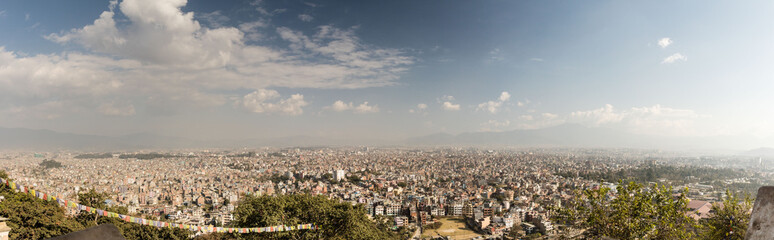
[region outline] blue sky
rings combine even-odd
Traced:
[[[732,2],[724,1],[585,1],[581,2],[547,1],[229,1],[127,0],[123,1],[2,1],[0,10],[0,126],[34,128],[86,134],[117,135],[145,132],[202,139],[309,135],[342,138],[372,138],[392,140],[441,132],[453,133],[543,128],[567,123],[613,128],[640,134],[683,136],[735,135],[772,136],[773,69],[769,65],[774,61],[774,3],[767,1]]]

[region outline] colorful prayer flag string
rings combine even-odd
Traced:
[[[29,194],[42,200],[55,201],[66,207],[73,208],[80,211],[84,211],[107,217],[115,217],[127,222],[149,225],[157,227],[178,228],[207,233],[211,232],[226,233],[239,233],[241,234],[250,233],[274,232],[300,230],[313,230],[318,228],[313,224],[281,225],[265,227],[243,228],[228,228],[209,226],[201,226],[164,222],[135,217],[130,216],[95,208],[59,198],[15,183],[6,179],[0,178],[0,182],[5,185],[22,193]]]

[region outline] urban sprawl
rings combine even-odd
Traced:
[[[248,151],[197,150],[160,153],[143,152],[91,153],[61,151],[44,153],[16,152],[0,153],[2,168],[17,182],[45,192],[54,193],[65,199],[77,200],[77,193],[90,188],[111,195],[106,204],[126,206],[132,215],[184,224],[226,226],[234,219],[233,212],[244,195],[307,194],[321,195],[355,204],[363,204],[369,216],[388,222],[395,228],[403,227],[417,229],[443,219],[462,219],[466,227],[480,237],[496,237],[516,232],[526,235],[538,232],[544,235],[571,234],[573,230],[550,222],[552,211],[573,198],[574,191],[604,187],[615,189],[618,182],[583,178],[584,174],[599,172],[615,172],[623,169],[662,165],[707,167],[711,168],[730,167],[742,170],[749,174],[726,179],[720,176],[709,184],[706,179],[693,181],[689,175],[677,184],[668,178],[655,181],[674,185],[675,191],[687,188],[692,217],[699,219],[709,217],[711,205],[722,197],[726,190],[716,185],[731,186],[760,183],[769,180],[763,160],[756,157],[704,157],[650,150],[615,149],[507,149],[489,150],[477,148],[432,148],[424,149],[355,147],[321,148],[267,148]],[[40,163],[51,160],[61,163],[61,167],[43,168]]]

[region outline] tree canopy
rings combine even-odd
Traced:
[[[694,238],[695,221],[686,215],[688,201],[684,194],[673,196],[671,187],[655,185],[649,189],[633,181],[627,184],[621,183],[616,189],[618,194],[611,194],[611,189],[603,187],[598,189],[590,189],[577,194],[575,199],[566,207],[559,209],[556,219],[561,223],[577,226],[586,229],[585,236],[592,238],[607,237],[624,240],[631,239],[689,239]]]
[[[367,217],[365,208],[361,205],[354,205],[322,196],[302,195],[281,195],[277,196],[263,196],[259,197],[245,196],[235,211],[235,220],[231,223],[236,227],[259,227],[279,225],[292,225],[306,223],[313,223],[318,229],[267,233],[258,233],[240,234],[239,238],[250,239],[397,239],[398,235],[389,231],[382,225],[378,225]]]
[[[727,190],[725,200],[720,204],[714,204],[712,207],[713,216],[702,223],[702,239],[720,239],[739,240],[744,239],[751,215],[751,210],[753,206],[753,200],[751,196],[745,193],[742,197],[737,193],[732,193]]]

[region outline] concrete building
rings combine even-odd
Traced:
[[[341,180],[345,179],[346,172],[347,171],[339,169],[341,170],[336,170],[333,174],[333,176],[336,181],[343,181]]]

